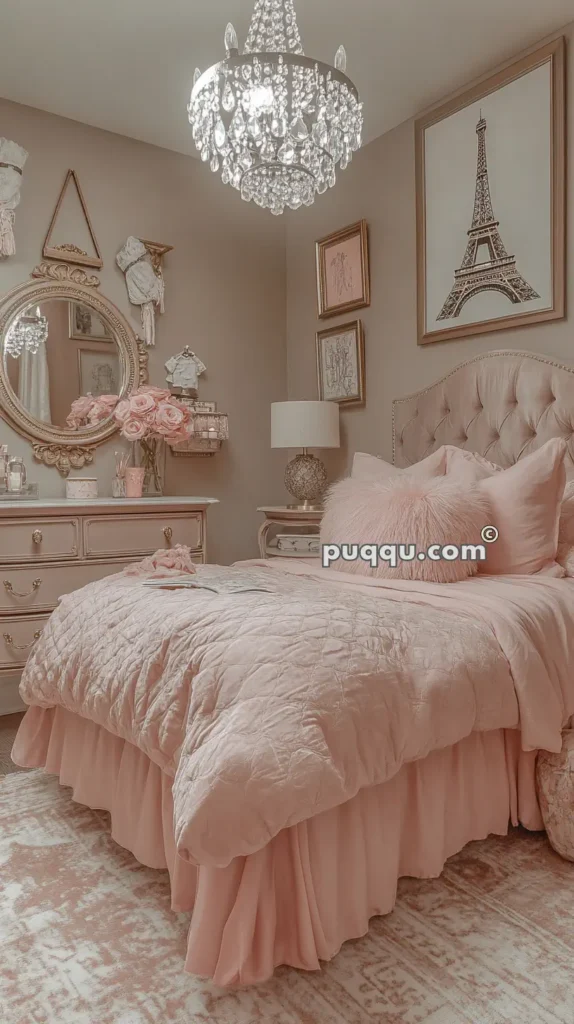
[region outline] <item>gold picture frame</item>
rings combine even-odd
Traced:
[[[85,395],[89,393],[96,397],[104,394],[118,394],[120,390],[120,378],[121,370],[120,353],[115,344],[86,342],[77,346],[78,376],[78,395]]]
[[[316,241],[316,262],[318,309],[319,318],[323,319],[343,314],[370,305],[370,280],[368,234],[368,228],[366,220],[362,220]]]
[[[316,335],[316,352],[319,401],[336,401],[340,406],[365,405],[365,360],[364,329],[362,320],[353,321],[318,331]]]
[[[415,121],[417,253],[417,304],[418,344],[426,344],[565,318],[565,219],[566,144],[565,40],[562,36],[514,62]]]
[[[108,343],[114,339],[105,321],[101,318],[92,310],[83,304],[70,301],[68,308],[68,335],[70,340]],[[92,333],[93,324],[101,326],[101,333]],[[82,310],[81,318],[78,315],[78,310]],[[85,323],[82,327],[81,319],[85,319]]]

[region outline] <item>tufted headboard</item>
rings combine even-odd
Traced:
[[[393,462],[400,467],[406,467],[422,459],[445,443],[477,452],[505,469],[553,437],[564,437],[568,443],[567,475],[574,478],[574,369],[543,356],[521,351],[503,350],[483,354],[457,366],[441,379],[421,391],[393,402]]]

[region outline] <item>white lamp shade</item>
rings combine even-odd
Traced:
[[[271,404],[271,448],[336,448],[340,446],[339,423],[339,407],[336,403],[324,401],[290,401]]]

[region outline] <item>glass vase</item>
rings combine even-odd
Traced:
[[[151,437],[134,443],[134,465],[141,467],[145,470],[143,488],[143,494],[149,496],[163,496],[163,475],[165,459],[165,443],[162,437]]]

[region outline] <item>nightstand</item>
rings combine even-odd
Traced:
[[[303,537],[319,538],[320,526],[324,510],[315,510],[295,509],[284,506],[274,507],[261,507],[257,510],[265,514],[265,519],[258,532],[258,539],[261,558],[280,557],[294,557],[299,558],[320,557],[320,547],[316,551],[302,550]],[[274,530],[271,539],[268,537],[270,530]]]

